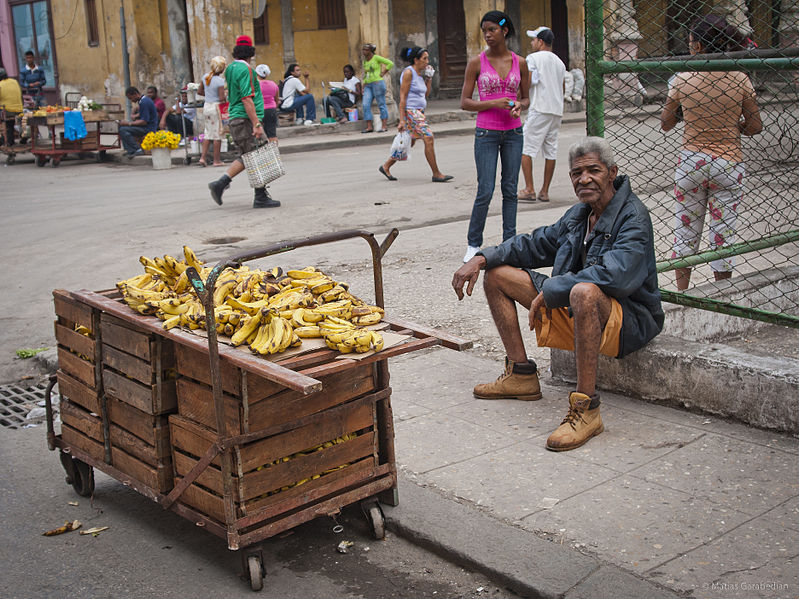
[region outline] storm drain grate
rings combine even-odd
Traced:
[[[12,429],[18,429],[27,424],[41,419],[31,420],[26,418],[33,408],[44,406],[45,391],[47,386],[47,380],[33,386],[25,387],[16,384],[6,385],[0,385],[0,426]],[[57,398],[54,392],[51,397]]]

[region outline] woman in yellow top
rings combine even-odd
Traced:
[[[375,54],[376,46],[370,43],[363,45],[362,52],[364,59],[363,66],[365,73],[363,84],[363,110],[366,129],[361,133],[368,133],[373,132],[373,124],[371,106],[373,99],[377,101],[381,120],[381,126],[378,132],[386,132],[388,115],[385,98],[386,94],[386,85],[383,78],[394,66],[393,62],[381,56]]]
[[[706,212],[709,216],[709,245],[714,249],[730,245],[736,242],[737,213],[743,197],[745,170],[742,154],[741,135],[753,136],[763,129],[753,85],[744,72],[682,72],[675,76],[669,90],[666,104],[661,115],[662,131],[670,131],[679,122],[678,111],[681,106],[684,117],[683,148],[680,154],[675,175],[675,216],[673,257],[683,257],[697,253]],[[740,48],[740,34],[720,16],[710,14],[694,22],[689,31],[690,54],[716,54]],[[712,261],[710,265],[716,281],[731,278],[733,266],[731,257]],[[689,284],[691,268],[678,268],[675,273],[678,290],[686,290]]]
[[[3,143],[1,145],[12,146],[14,143],[14,128],[16,116],[23,111],[23,107],[21,89],[18,82],[14,79],[8,78],[6,70],[0,66],[0,108],[3,112],[3,121],[5,125],[5,131]]]

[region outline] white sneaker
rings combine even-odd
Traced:
[[[299,118],[296,118],[295,121],[295,125],[302,125],[303,123],[303,119]]]
[[[312,126],[316,124],[314,121],[310,120],[305,120],[303,124],[305,125],[303,126]]]
[[[480,247],[468,246],[465,254],[463,258],[463,263],[469,262],[481,249]]]

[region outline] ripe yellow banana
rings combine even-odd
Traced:
[[[187,266],[191,266],[195,268],[198,272],[201,272],[203,263],[199,260],[193,250],[187,246],[183,246],[184,255]],[[207,278],[206,274],[203,279]]]
[[[309,326],[303,326],[295,328],[294,332],[298,337],[303,338],[317,338],[322,336],[322,331],[318,326],[313,325]]]
[[[305,268],[300,270],[290,270],[286,271],[287,276],[293,279],[303,279],[319,277],[320,273],[314,269],[314,267],[309,266]]]
[[[382,320],[382,315],[378,312],[373,312],[369,314],[364,316],[353,317],[352,320],[353,323],[359,326],[366,326],[376,324]]]
[[[245,342],[248,338],[260,325],[262,321],[262,314],[260,311],[255,315],[250,317],[236,333],[231,337],[231,342],[234,346],[238,346]]]

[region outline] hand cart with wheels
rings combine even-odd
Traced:
[[[115,123],[115,120],[110,118],[105,110],[83,112],[83,115],[87,130],[87,136],[82,139],[71,141],[57,135],[56,128],[63,125],[64,121],[63,113],[54,113],[43,116],[29,116],[28,121],[31,131],[31,151],[35,157],[37,166],[43,167],[49,162],[53,168],[57,167],[66,154],[76,154],[81,158],[87,158],[93,155],[98,163],[104,161],[107,150],[121,149],[118,131],[108,132],[102,132],[102,123]],[[45,126],[49,131],[49,139],[44,139],[39,136],[39,126]],[[113,135],[112,143],[103,143],[101,135]]]
[[[6,154],[6,164],[10,166],[14,163],[18,154],[30,152],[31,148],[31,143],[14,143],[10,146],[7,139],[8,133],[6,129],[6,122],[14,121],[15,125],[21,122],[22,114],[8,113],[4,108],[0,107],[0,136],[4,140],[0,146],[0,153]],[[12,137],[15,133],[12,128]]]
[[[190,140],[187,136],[185,112],[180,112],[183,135],[184,149],[185,154],[184,163],[187,166],[191,164],[192,160],[190,153]],[[202,109],[204,102],[202,101],[187,102],[183,107],[183,109],[188,108]],[[197,127],[200,119],[195,116],[194,127]],[[180,105],[180,98],[177,98],[178,105]],[[195,136],[197,135],[196,129],[194,132]]]
[[[46,392],[48,447],[60,451],[68,482],[80,494],[92,495],[94,467],[227,541],[228,549],[241,551],[243,570],[254,590],[261,589],[265,572],[259,542],[320,516],[336,516],[343,507],[359,502],[378,539],[386,533],[380,502],[395,506],[398,502],[388,358],[439,344],[459,351],[472,345],[469,341],[386,316],[390,330],[409,336],[405,342],[357,360],[323,347],[273,362],[218,342],[213,320],[213,294],[217,278],[224,269],[297,248],[361,237],[369,243],[372,256],[376,305],[383,306],[382,257],[399,232],[395,229],[380,244],[371,233],[354,230],[283,242],[218,262],[204,282],[192,268],[186,271],[206,310],[207,339],[180,329],[164,330],[156,317],[139,315],[125,305],[117,292],[55,291],[59,369]],[[61,398],[62,434],[55,435],[50,392],[57,378]]]

